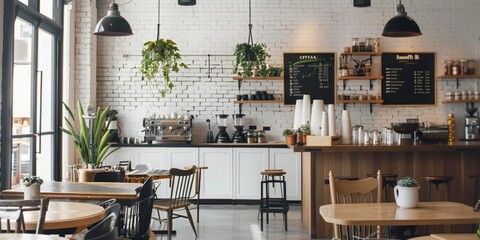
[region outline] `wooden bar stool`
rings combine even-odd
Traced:
[[[396,186],[398,174],[387,173],[383,173],[382,171],[382,187],[384,191],[385,195],[385,202],[388,202],[388,198],[389,194],[388,195],[388,190],[387,186],[390,186],[392,189]],[[372,174],[367,174],[367,177],[371,177],[376,178],[378,174],[374,173],[370,173]]]
[[[439,189],[439,185],[444,184],[445,184],[447,191],[447,200],[450,201],[450,191],[449,184],[453,179],[453,177],[449,176],[425,176],[421,177],[423,180],[428,182],[429,184],[428,197],[428,201],[431,201],[431,198],[432,184],[435,185],[437,192]]]
[[[267,169],[261,172],[262,177],[261,186],[261,195],[259,212],[261,216],[260,218],[261,222],[261,231],[263,231],[263,214],[266,213],[266,223],[269,224],[269,213],[282,213],[286,232],[288,229],[287,218],[287,214],[289,210],[289,205],[286,198],[286,185],[285,176],[286,172],[281,169]],[[280,185],[280,197],[274,198],[270,196],[270,191],[269,186],[275,187],[276,184]]]

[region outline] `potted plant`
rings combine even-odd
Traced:
[[[176,43],[169,39],[160,39],[144,43],[142,51],[142,59],[140,69],[142,76],[142,80],[146,80],[151,85],[158,88],[163,98],[164,96],[173,89],[174,85],[170,77],[170,72],[178,72],[182,68],[188,68],[187,65],[181,62],[181,55]]]
[[[36,176],[32,176],[22,179],[22,183],[24,186],[24,199],[26,200],[30,200],[39,199],[40,197],[40,187],[43,182],[43,181],[40,177]]]
[[[268,69],[268,75],[271,76],[281,76],[282,71],[283,73],[283,68],[279,66],[270,66]]]
[[[306,139],[308,135],[311,135],[311,126],[309,121],[307,121],[304,125],[303,123],[299,129],[303,134],[302,133],[303,140],[301,141],[305,144],[307,143]]]
[[[406,176],[397,181],[397,186],[395,186],[394,191],[395,200],[397,205],[401,208],[414,208],[418,205],[419,199],[419,190],[420,186],[416,180],[408,176]]]
[[[110,123],[111,125],[112,118],[107,118],[109,113],[110,107],[108,107],[103,110],[98,108],[95,113],[93,109],[86,117],[80,101],[77,101],[77,119],[74,115],[71,109],[64,103],[64,105],[68,113],[68,117],[65,117],[66,126],[65,128],[61,127],[61,130],[74,138],[74,145],[87,169],[80,169],[79,181],[93,181],[93,176],[99,171],[88,171],[88,169],[95,169],[101,166],[105,158],[118,149],[119,148],[111,148],[110,142],[115,134],[115,131],[108,130]],[[87,117],[89,121],[89,127],[87,124]]]
[[[266,59],[270,57],[267,51],[267,45],[263,43],[257,43],[251,44],[245,43],[241,43],[236,45],[234,52],[235,57],[234,73],[241,75],[240,69],[244,70],[243,71],[243,75],[249,77],[253,76],[257,76],[260,74],[253,74],[257,69],[260,73],[260,70],[265,64]],[[267,77],[267,70],[262,72],[263,77]]]
[[[295,132],[293,130],[289,129],[285,129],[282,134],[285,138],[288,145],[294,145],[295,143],[295,135],[294,137]]]

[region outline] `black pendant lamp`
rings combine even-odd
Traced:
[[[110,7],[107,13],[107,16],[103,17],[96,25],[94,34],[100,36],[128,36],[133,34],[130,25],[124,18],[120,16],[120,12],[118,10],[118,4],[114,2],[110,4]]]
[[[178,4],[182,6],[191,6],[196,5],[196,0],[178,0]]]
[[[252,48],[253,46],[253,39],[252,30],[253,26],[251,23],[251,0],[249,0],[249,34],[247,44],[245,51],[245,57],[246,61],[255,61],[256,59],[255,54],[254,56]]]
[[[388,21],[385,26],[383,31],[382,36],[391,37],[411,37],[423,35],[422,34],[419,27],[415,21],[412,18],[408,17],[404,7],[400,0],[400,2],[397,6],[395,16]]]

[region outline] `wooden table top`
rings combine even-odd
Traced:
[[[97,200],[103,200],[112,198],[116,198],[118,200],[136,200],[136,189],[142,186],[142,184],[136,183],[89,182],[82,183],[72,182],[44,182],[41,186],[41,191],[40,196],[44,197],[60,199],[71,199],[86,200],[90,199]],[[5,190],[0,194],[6,198],[23,198],[23,193],[24,191],[23,186],[20,185],[12,189]]]
[[[475,234],[471,233],[460,234],[456,233],[454,234],[432,234],[428,236],[426,236],[411,238],[411,240],[478,240],[478,239]]]
[[[0,240],[64,240],[68,238],[57,237],[59,236],[43,235],[33,234],[13,233],[3,233],[1,234],[0,235]]]
[[[70,202],[50,201],[46,215],[44,229],[51,229],[76,228],[80,230],[103,219],[105,212],[104,208],[94,204],[79,202]],[[24,213],[25,225],[28,230],[34,230],[38,219],[38,211],[28,211]]]
[[[420,202],[418,208],[408,209],[398,208],[395,203],[380,203],[358,204],[348,204],[324,205],[320,207],[319,212],[326,222],[342,225],[364,225],[375,226],[373,225],[388,226],[417,225],[432,225],[455,224],[473,224],[478,223],[479,219],[478,214],[472,210],[474,208],[461,203],[451,202]]]

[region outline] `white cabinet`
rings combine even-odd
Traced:
[[[175,168],[184,169],[184,167],[194,165],[198,165],[198,148],[194,147],[189,147],[185,148],[181,147],[172,147],[168,148],[167,146],[166,151],[167,166],[166,169]]]
[[[132,162],[132,169],[138,164],[145,164],[152,167],[152,169],[170,169],[167,165],[166,152],[166,148],[160,147],[135,147],[135,158]],[[157,192],[157,196],[162,197],[169,196],[168,180],[158,180],[161,184]],[[132,150],[134,148],[126,148]]]
[[[199,166],[205,166],[209,169],[202,170],[201,193],[201,199],[233,199],[233,148],[199,148]]]
[[[269,169],[283,169],[286,173],[285,177],[286,181],[287,195],[287,200],[292,201],[301,201],[301,153],[296,153],[291,150],[287,148],[270,148]],[[279,187],[274,187],[276,188],[271,188],[270,193],[272,192],[274,197],[280,197],[281,192]]]
[[[126,161],[128,160],[133,161],[135,158],[134,148],[128,147],[129,148],[125,147],[126,148],[120,148],[111,154],[106,158],[105,159],[103,165],[113,166],[117,166],[120,160],[121,161]]]
[[[268,167],[269,149],[267,148],[234,148],[234,199],[260,199],[260,190],[261,172]]]

